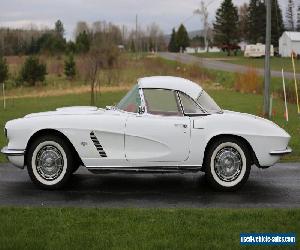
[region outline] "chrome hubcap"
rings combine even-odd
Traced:
[[[219,179],[223,180],[221,181],[229,182],[233,181],[238,178],[239,174],[240,175],[243,163],[241,157],[240,153],[234,148],[232,147],[225,147],[220,150],[217,154],[214,161],[214,169]]]
[[[61,153],[56,147],[51,145],[49,145],[42,147],[38,152],[36,158],[36,168],[39,175],[44,179],[49,181],[54,180],[58,178],[62,172],[64,164],[64,162],[63,157]]]

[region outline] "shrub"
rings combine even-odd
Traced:
[[[252,68],[248,68],[248,70],[244,73],[240,73],[236,74],[235,82],[234,85],[234,89],[239,92],[246,93],[262,93],[262,80],[259,76],[256,69]]]
[[[46,65],[42,63],[40,63],[38,58],[33,56],[31,56],[27,58],[22,68],[21,69],[20,75],[20,79],[22,82],[26,82],[29,83],[30,86],[35,86],[36,84],[36,82],[43,82],[45,79],[45,75],[47,74],[46,69]]]
[[[8,76],[8,67],[6,59],[4,57],[0,57],[0,83],[4,83],[7,80]]]
[[[74,57],[71,53],[66,59],[64,64],[64,68],[65,76],[66,74],[67,78],[72,79],[75,77],[76,73],[76,64],[74,60]]]

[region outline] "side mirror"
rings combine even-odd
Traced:
[[[138,114],[143,114],[145,111],[145,107],[141,106],[139,106],[138,109]]]

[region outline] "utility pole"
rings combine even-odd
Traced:
[[[263,112],[265,117],[269,117],[270,115],[270,75],[271,77],[270,70],[270,57],[271,37],[271,0],[265,0],[266,8],[266,33],[265,50],[265,54],[264,83],[264,108]]]

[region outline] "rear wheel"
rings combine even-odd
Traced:
[[[35,184],[41,188],[46,189],[58,189],[62,187],[66,184],[70,177],[74,169],[74,158],[71,150],[68,144],[61,138],[57,136],[52,135],[42,136],[33,142],[30,146],[28,150],[27,157],[27,167],[29,175],[31,179]]]
[[[231,191],[236,190],[243,186],[247,180],[249,176],[251,167],[251,162],[250,153],[246,145],[238,140],[234,138],[222,138],[215,142],[211,146],[208,151],[205,164],[206,168],[206,177],[210,185],[214,188],[218,190],[227,191]]]

